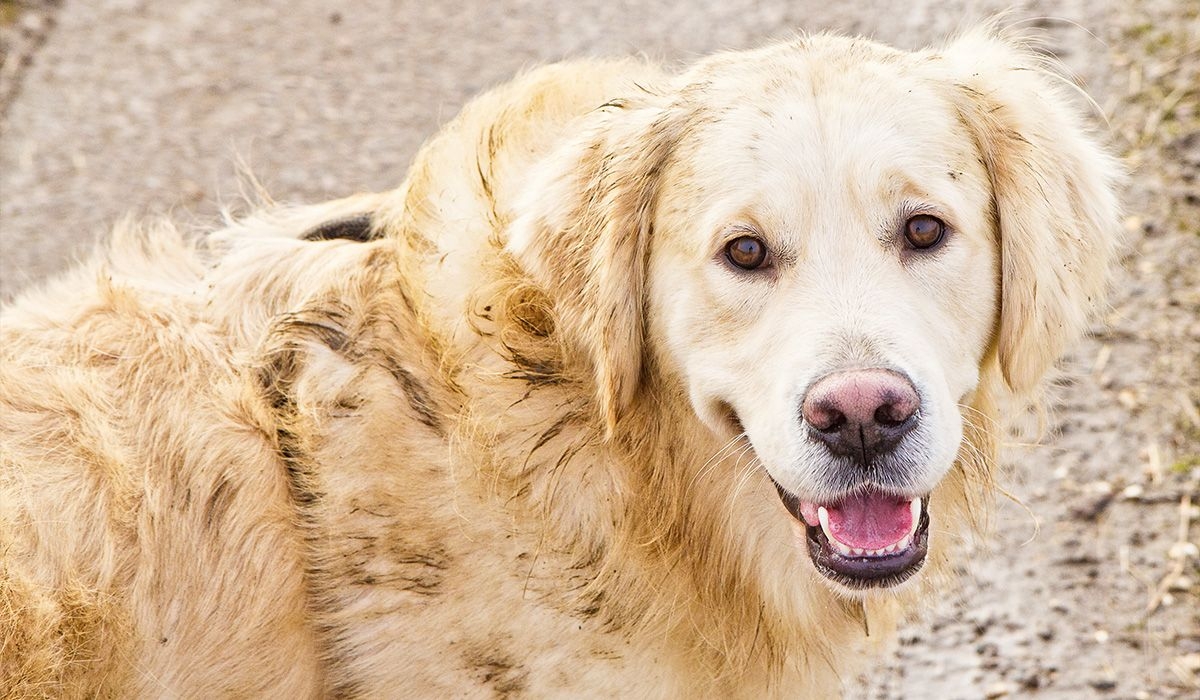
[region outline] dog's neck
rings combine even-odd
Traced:
[[[538,292],[509,276],[509,284],[485,284],[487,303],[476,304],[489,316],[479,329],[486,351],[463,349],[483,368],[479,386],[468,387],[475,410],[461,422],[458,444],[473,450],[482,470],[465,485],[508,513],[515,528],[539,544],[539,561],[531,563],[530,576],[562,579],[565,568],[582,584],[568,592],[540,586],[580,618],[607,628],[646,631],[631,638],[672,640],[671,648],[687,648],[690,657],[676,660],[698,684],[695,690],[770,686],[799,676],[819,690],[838,671],[822,657],[839,644],[855,644],[864,636],[863,605],[837,598],[799,558],[787,516],[746,438],[717,436],[698,419],[679,381],[652,364],[644,369],[636,400],[622,414],[610,436],[594,399],[587,358],[550,332]]]

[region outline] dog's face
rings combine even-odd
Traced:
[[[943,52],[907,54],[865,42],[823,37],[704,61],[641,109],[623,107],[596,116],[596,130],[562,151],[513,231],[510,247],[554,293],[566,331],[579,337],[594,359],[599,397],[611,425],[635,393],[645,356],[684,385],[696,414],[716,434],[728,439],[743,433],[778,492],[801,547],[819,571],[842,592],[891,586],[910,578],[925,559],[930,528],[929,497],[960,455],[965,410],[984,370],[998,371],[1016,393],[1029,392],[1080,325],[1101,288],[1117,212],[1110,188],[1117,169],[1094,144],[1028,53],[987,35],[972,35]],[[585,257],[558,260],[551,251],[585,251]]]
[[[648,276],[650,343],[657,344],[682,377],[697,413],[715,432],[745,435],[809,538],[809,548],[822,571],[849,586],[901,581],[919,566],[924,552],[923,503],[954,462],[963,432],[959,404],[977,384],[979,368],[993,333],[998,296],[998,261],[988,180],[975,145],[939,85],[897,80],[894,69],[861,63],[829,65],[821,55],[800,57],[788,82],[771,89],[777,71],[739,64],[709,78],[699,118],[678,146],[660,188]]]

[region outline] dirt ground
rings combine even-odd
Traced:
[[[86,253],[98,235],[125,213],[167,212],[199,226],[215,218],[219,203],[236,199],[239,160],[281,201],[310,201],[395,186],[419,143],[473,94],[526,66],[572,55],[642,53],[681,60],[720,48],[742,48],[801,29],[861,33],[912,49],[1014,4],[1006,21],[1043,32],[1046,48],[1062,58],[1094,97],[1132,174],[1126,194],[1128,249],[1113,286],[1110,311],[1066,361],[1049,394],[1045,434],[1038,439],[1031,416],[1019,414],[1006,454],[1005,498],[995,508],[992,537],[969,548],[957,586],[902,631],[895,653],[848,687],[847,696],[866,698],[1195,698],[1200,690],[1200,235],[1200,2],[1185,0],[1018,2],[918,0],[903,4],[872,0],[841,3],[773,0],[536,3],[527,1],[437,3],[402,0],[247,2],[231,0],[66,0],[0,0],[0,298],[6,299]]]

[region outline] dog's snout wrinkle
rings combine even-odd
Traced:
[[[821,378],[810,388],[802,402],[802,417],[809,427],[809,434],[836,455],[850,457],[864,466],[870,465],[876,456],[892,451],[902,438],[917,425],[921,399],[911,381],[900,373],[885,369],[865,369],[834,373]]]

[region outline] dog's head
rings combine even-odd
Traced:
[[[1017,395],[1031,392],[1098,302],[1115,243],[1117,166],[1089,136],[1058,79],[1028,50],[981,30],[940,50],[906,54],[861,40],[819,37],[706,59],[676,81],[604,106],[535,173],[507,245],[553,297],[560,324],[592,360],[600,410],[612,430],[637,391],[647,362],[681,382],[702,422],[727,438],[743,432],[775,486],[815,567],[842,590],[893,586],[917,571],[925,557],[930,529],[929,496],[955,464],[963,447],[964,417],[981,382],[1002,381]]]

